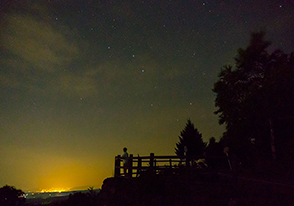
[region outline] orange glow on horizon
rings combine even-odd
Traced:
[[[50,189],[43,189],[40,191],[37,192],[40,193],[55,193],[60,192],[58,193],[70,191],[70,188],[64,189],[66,188],[52,188]]]

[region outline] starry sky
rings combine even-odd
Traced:
[[[141,1],[55,0],[0,0],[0,176],[0,187],[6,184],[12,185],[25,191],[58,188],[66,189],[83,186],[100,187],[104,179],[114,174],[114,157],[122,152],[122,147],[127,147],[130,154],[149,155],[152,151],[156,155],[173,155],[176,142],[189,117],[207,142],[210,137],[220,138],[225,127],[218,125],[218,117],[212,113],[216,110],[214,106],[215,95],[212,91],[213,85],[218,79],[217,75],[223,65],[233,63],[239,47],[245,48],[248,44],[251,32],[262,30],[266,31],[268,40],[272,41],[272,49],[280,49],[287,53],[294,51],[294,0],[204,0],[145,0]]]

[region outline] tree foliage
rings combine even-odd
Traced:
[[[175,151],[176,155],[180,156],[184,156],[185,149],[184,149],[186,145],[187,153],[187,155],[193,156],[202,155],[206,146],[206,145],[203,141],[202,136],[194,125],[191,121],[192,120],[188,119],[185,128],[181,132],[180,136],[179,137],[179,141],[176,145]]]
[[[235,61],[235,66],[227,65],[223,67],[219,75],[219,79],[214,85],[213,91],[216,93],[215,106],[218,108],[215,114],[219,115],[219,124],[226,124],[226,131],[223,137],[233,144],[240,150],[246,150],[245,145],[250,145],[250,140],[255,139],[260,152],[264,154],[270,153],[270,129],[269,120],[279,121],[279,119],[291,119],[294,115],[294,54],[286,54],[279,50],[269,53],[267,50],[271,42],[264,40],[265,32],[258,32],[252,34],[249,46],[245,49],[239,49]],[[279,129],[276,123],[275,124],[275,134]]]
[[[0,205],[3,206],[20,206],[25,204],[25,198],[23,197],[24,193],[23,191],[12,186],[4,185],[6,186],[1,187],[0,190]]]

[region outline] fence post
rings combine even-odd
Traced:
[[[128,177],[132,177],[133,167],[133,154],[130,154],[129,160],[129,164],[128,167],[129,165],[128,172]]]
[[[169,159],[170,167],[171,169],[172,167],[172,159]]]
[[[117,155],[115,158],[115,177],[120,177],[120,157],[121,159],[120,155]]]
[[[190,165],[190,158],[187,154],[185,157],[186,157],[186,167],[189,167]]]
[[[142,161],[141,157],[138,157],[138,163],[137,168],[137,172],[136,176],[140,175],[142,166]]]
[[[150,169],[153,173],[154,165],[154,153],[150,153],[150,163],[149,161],[150,167]]]

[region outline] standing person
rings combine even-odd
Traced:
[[[124,152],[122,156],[123,162],[124,174],[125,178],[127,176],[128,166],[128,157],[127,148],[125,148],[127,147],[123,148],[123,152]]]

